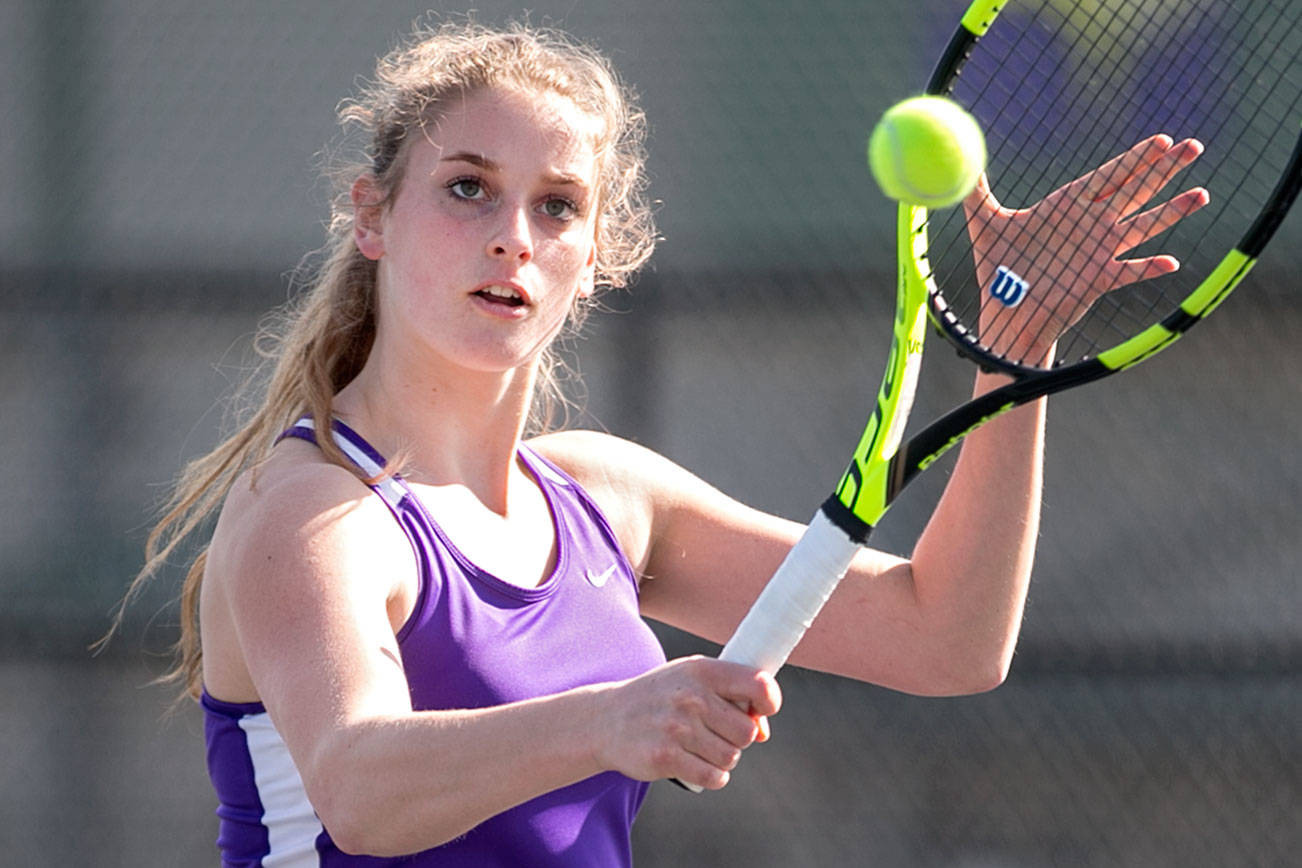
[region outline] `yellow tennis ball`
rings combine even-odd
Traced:
[[[976,120],[963,108],[948,98],[936,96],[922,96],[904,100],[887,110],[871,134],[868,144],[868,161],[872,173],[884,193],[892,199],[933,209],[954,205],[970,193],[985,168],[986,150],[984,137]]]

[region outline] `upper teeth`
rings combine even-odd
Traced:
[[[491,295],[504,298],[515,299],[521,298],[519,294],[514,288],[493,285],[485,288],[484,292]]]

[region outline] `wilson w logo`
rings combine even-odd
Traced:
[[[1004,266],[998,266],[996,276],[989,290],[992,297],[1008,307],[1013,307],[1020,303],[1026,295],[1029,287],[1028,283],[1014,272]]]

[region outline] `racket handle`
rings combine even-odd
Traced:
[[[837,526],[820,509],[769,581],[720,653],[720,659],[752,666],[774,674],[781,668],[847,571],[861,544]],[[675,780],[679,785],[698,794],[703,788]]]
[[[769,581],[721,652],[720,659],[752,666],[774,674],[781,668],[847,571],[861,545],[831,522],[820,509]]]

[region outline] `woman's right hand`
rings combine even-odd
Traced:
[[[782,697],[776,681],[767,673],[746,666],[698,656],[675,659],[640,676],[611,686],[604,695],[606,712],[599,718],[598,759],[603,768],[616,770],[632,778],[647,781],[672,778],[711,790],[725,786],[744,749],[756,741],[768,739],[767,717],[778,712]]]

